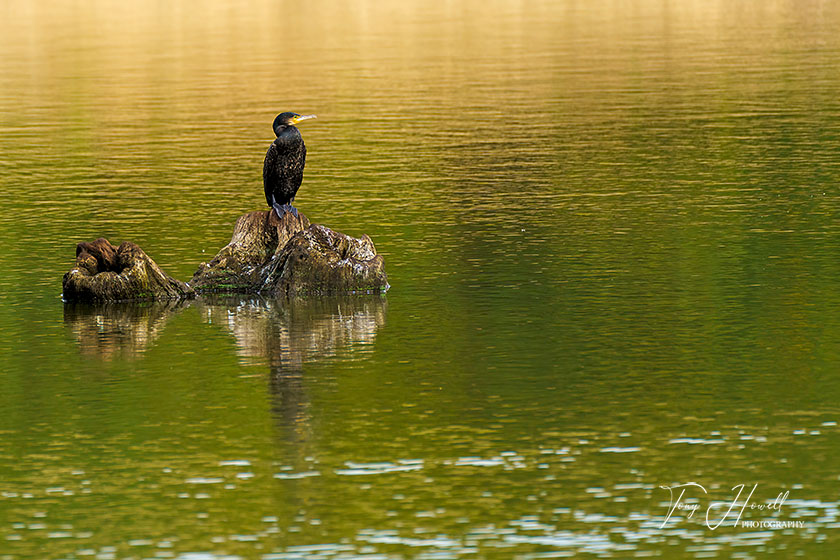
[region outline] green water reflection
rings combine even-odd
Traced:
[[[812,1],[560,2],[287,2],[210,0],[147,5],[34,1],[0,5],[0,462],[0,560],[111,558],[245,559],[643,557],[834,558],[838,549],[840,301],[839,155],[840,151],[840,10],[832,3]],[[369,233],[384,256],[392,288],[386,297],[293,301],[212,297],[179,304],[66,306],[59,300],[61,275],[72,265],[75,242],[101,237],[138,242],[169,274],[185,280],[228,241],[237,216],[263,206],[260,172],[273,117],[283,109],[320,115],[303,133],[309,150],[305,180],[295,203],[311,220],[354,235]],[[705,506],[730,499],[735,484],[758,485],[752,502],[767,503],[790,491],[780,513],[746,510],[744,520],[802,521],[804,528],[706,527]],[[679,511],[663,528],[670,485],[692,481],[708,489],[694,517]]]

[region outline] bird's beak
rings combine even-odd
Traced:
[[[315,119],[317,115],[311,114],[309,115],[302,115],[294,116],[292,120],[293,124],[296,124],[302,121],[310,119]]]

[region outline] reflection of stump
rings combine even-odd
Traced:
[[[64,323],[72,331],[83,354],[108,361],[118,358],[135,358],[140,356],[158,336],[173,313],[190,303],[179,300],[168,300],[158,302],[88,303],[67,303],[64,307]]]
[[[76,265],[63,277],[63,298],[67,301],[108,301],[173,299],[184,297],[192,297],[194,291],[185,284],[166,275],[152,259],[136,244],[124,241],[119,247],[115,247],[104,238],[100,238],[91,243],[78,243],[76,253]]]
[[[346,352],[372,345],[378,329],[385,322],[387,303],[384,297],[377,295],[315,298],[277,299],[254,298],[246,301],[234,296],[205,296],[198,300],[200,315],[213,324],[223,325],[235,338],[239,355],[248,360],[256,359],[260,363],[267,361],[273,368],[287,376],[299,374],[304,363],[320,360],[334,355],[338,352]]]
[[[257,293],[272,295],[344,294],[358,292],[381,292],[388,288],[383,259],[376,251],[370,238],[365,234],[359,240],[320,225],[310,225],[309,220],[302,214],[297,218],[287,213],[279,220],[271,210],[247,213],[237,221],[231,241],[208,263],[201,265],[190,283],[198,292]]]

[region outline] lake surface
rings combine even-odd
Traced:
[[[641,1],[259,2],[13,2],[0,8],[0,560],[177,558],[183,560],[636,558],[836,558],[840,547],[840,196],[840,5],[824,1]],[[219,297],[178,304],[75,306],[60,301],[61,277],[73,265],[75,243],[100,237],[138,242],[169,274],[185,280],[228,241],[237,216],[264,206],[260,174],[274,116],[285,109],[319,116],[301,127],[310,153],[297,205],[311,220],[357,236],[368,233],[385,259],[391,290],[382,296],[284,300]],[[689,483],[683,504],[669,519],[669,487]],[[740,486],[745,490],[721,527],[712,530]]]

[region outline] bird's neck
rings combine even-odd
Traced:
[[[288,125],[280,124],[275,129],[275,133],[278,137],[284,134],[294,133],[298,129],[292,125]]]
[[[299,141],[301,137],[300,133],[296,127],[289,125],[284,125],[286,126],[278,127],[275,131],[277,135],[275,142],[279,142],[283,143],[288,142],[294,142]]]

